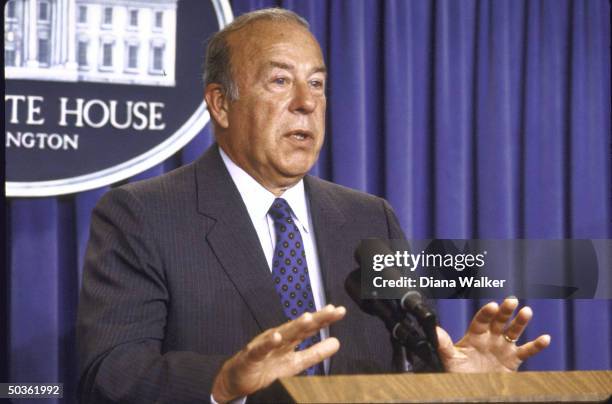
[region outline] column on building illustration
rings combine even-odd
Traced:
[[[35,68],[38,67],[38,62],[37,58],[38,54],[37,31],[37,0],[26,0],[25,11],[25,20],[24,22],[25,26],[26,42],[25,46],[26,66]]]
[[[61,30],[62,22],[62,15],[61,0],[53,0],[52,4],[51,21],[51,37],[53,38],[52,42],[51,51],[51,65],[55,66],[61,63],[61,43],[60,43],[62,36]]]
[[[64,36],[62,38],[62,48],[66,50],[63,60],[64,68],[76,72],[78,65],[76,61],[76,28],[77,8],[75,0],[61,0],[63,3],[63,14],[66,22],[68,22],[63,29]]]

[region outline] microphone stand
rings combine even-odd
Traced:
[[[398,309],[398,313],[403,313],[403,318],[397,318],[397,322],[394,327],[390,330],[392,337],[400,343],[405,349],[409,360],[413,366],[416,372],[444,372],[445,369],[437,351],[438,345],[437,332],[436,334],[437,317],[434,313],[430,313],[426,317],[414,316]]]

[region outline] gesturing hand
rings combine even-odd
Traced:
[[[551,339],[549,335],[542,335],[535,339],[520,346],[514,343],[520,336],[531,319],[533,314],[529,307],[523,307],[511,322],[507,324],[518,305],[518,299],[508,298],[499,306],[493,302],[486,304],[475,315],[465,336],[454,345],[450,337],[446,331],[438,326],[439,347],[438,351],[447,371],[452,372],[479,372],[516,371],[524,360],[538,353],[549,345]]]
[[[316,313],[305,313],[301,316],[278,327],[268,330],[257,336],[240,351],[224,363],[213,384],[212,395],[216,402],[226,402],[236,398],[248,395],[268,386],[278,378],[291,376],[295,375],[335,354],[338,350],[340,345],[336,338],[328,338],[302,351],[295,351],[296,346],[303,340],[319,332],[319,330],[343,318],[346,312],[345,308],[329,305]]]

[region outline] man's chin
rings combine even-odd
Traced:
[[[306,174],[313,167],[317,160],[319,155],[318,150],[315,154],[313,150],[304,151],[306,150],[299,150],[289,154],[287,156],[282,163],[282,167],[283,171],[289,174],[296,175],[302,174],[302,176]]]
[[[285,165],[281,171],[285,177],[294,179],[297,178],[297,182],[307,174],[314,165],[314,161],[306,161],[299,164]]]

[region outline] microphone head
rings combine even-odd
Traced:
[[[423,298],[420,292],[414,290],[410,290],[404,294],[401,299],[400,304],[402,307],[406,308],[409,312],[415,309],[418,305],[423,304]]]

